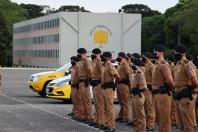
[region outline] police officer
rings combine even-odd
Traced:
[[[189,63],[191,63],[196,72],[196,75],[198,79],[198,70],[195,64],[194,63],[194,59],[197,59],[191,54],[187,54],[187,56],[186,57],[188,61],[189,59]],[[196,121],[198,124],[198,98],[197,96],[195,102],[196,100],[196,107],[195,109],[196,113],[195,111],[196,115]],[[195,125],[196,127],[196,124]]]
[[[87,53],[86,49],[82,48],[79,48],[77,51],[78,55],[77,55],[80,60],[79,65],[79,70],[78,74],[79,80],[79,86],[80,94],[82,102],[83,113],[83,119],[85,120],[81,120],[85,123],[89,123],[88,124],[93,122],[92,106],[92,102],[91,98],[90,89],[89,81],[91,77],[92,73],[92,66],[90,61],[87,57]]]
[[[95,123],[89,124],[91,126],[95,126],[93,127],[99,128],[103,127],[105,122],[104,111],[104,104],[103,93],[101,87],[101,77],[103,69],[103,64],[100,58],[101,50],[98,48],[96,48],[92,50],[92,56],[91,54],[92,61],[93,71],[91,83],[90,83],[92,86],[94,100],[96,113],[94,114],[96,115],[95,118]]]
[[[133,131],[136,132],[145,132],[146,130],[146,121],[144,105],[145,102],[144,91],[147,90],[147,86],[144,74],[142,70],[141,71],[141,66],[143,66],[143,62],[139,59],[134,59],[133,62],[132,68],[134,72],[134,78],[131,78],[130,81],[131,84],[130,91],[132,98],[133,105],[132,110],[133,108],[133,113],[135,116],[134,126]]]
[[[162,45],[156,45],[154,49],[154,56],[157,60],[156,70],[155,71],[152,78],[152,83],[154,96],[154,100],[157,112],[159,127],[159,132],[170,132],[171,130],[171,93],[170,93],[173,87],[173,79],[171,74],[171,70],[167,61],[164,60],[164,55],[165,47]]]
[[[144,92],[145,99],[145,103],[146,119],[146,125],[147,131],[154,131],[155,119],[155,111],[154,102],[152,86],[152,77],[155,70],[155,66],[151,61],[152,57],[153,58],[151,53],[147,52],[143,54],[142,59],[142,60],[145,65],[145,72],[144,72],[147,85],[148,90]]]
[[[78,120],[82,119],[82,108],[81,110],[82,106],[81,108],[82,103],[80,97],[79,86],[78,81],[79,83],[78,76],[79,66],[78,62],[78,58],[76,56],[72,56],[70,59],[72,67],[71,72],[71,94],[73,106],[72,113],[73,111],[74,115],[73,119]]]
[[[134,53],[130,55],[130,61],[129,62],[131,71],[129,79],[130,78],[134,78],[135,73],[134,72],[132,68],[131,67],[133,63],[134,60],[136,59],[140,59],[141,57],[142,56],[138,53]],[[129,95],[129,107],[131,110],[131,114],[132,120],[127,123],[128,126],[132,126],[133,128],[135,120],[135,115],[133,110],[135,109],[132,109],[133,105],[132,95],[130,93]]]
[[[115,130],[115,114],[114,103],[115,87],[115,81],[114,83],[115,78],[119,79],[120,77],[115,67],[114,67],[111,62],[112,56],[113,55],[109,52],[104,52],[102,55],[101,59],[104,63],[104,70],[102,76],[102,81],[103,85],[102,85],[104,97],[104,102],[106,114],[107,114],[106,117],[107,128],[104,130],[107,132],[114,132]]]
[[[177,126],[177,124],[176,111],[175,104],[176,106],[174,98],[172,98],[171,107],[171,125],[173,126]],[[174,75],[175,63],[176,61],[174,56],[172,55],[168,55],[166,59],[170,66],[171,70],[172,76]]]
[[[120,78],[121,79],[117,80],[117,94],[118,100],[120,104],[120,111],[117,119],[115,120],[120,122],[123,123],[129,122],[128,121],[129,105],[129,76],[131,71],[130,68],[129,64],[127,62],[127,57],[125,53],[124,52],[120,52],[119,54],[118,52],[118,56],[117,61],[119,64],[117,68],[118,72],[120,76]]]
[[[196,76],[196,72],[192,65],[186,58],[186,54],[188,51],[187,47],[184,45],[177,45],[175,48],[175,57],[177,61],[177,63],[174,72],[174,81],[175,91],[176,91],[173,95],[176,101],[176,112],[178,119],[178,124],[182,132],[194,132],[195,130],[195,105],[195,100],[193,96],[193,91],[198,85],[197,77]]]

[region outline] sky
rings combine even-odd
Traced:
[[[165,10],[169,8],[174,6],[179,1],[177,0],[10,0],[19,4],[23,3],[26,4],[31,4],[44,5],[48,5],[52,8],[58,9],[60,6],[65,5],[79,5],[80,7],[84,7],[88,10],[95,13],[115,12],[118,12],[118,9],[127,4],[143,4],[147,5],[153,10],[157,10],[163,13],[165,12]]]

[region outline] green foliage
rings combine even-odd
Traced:
[[[158,15],[151,17],[147,17],[143,18],[142,27],[142,50],[145,51],[152,51],[154,46],[154,45],[159,44],[164,44],[165,34],[163,30],[164,28],[164,16],[162,15]]]
[[[155,20],[156,21],[160,21],[160,17],[156,19],[156,15],[148,18],[147,17],[143,18],[142,35],[142,50],[144,51],[148,50],[153,47],[153,44],[158,44],[156,43],[160,42],[166,46],[167,48],[172,49],[178,44],[184,44],[189,47],[194,55],[198,55],[198,26],[198,1],[196,0],[180,0],[178,4],[175,6],[171,8],[167,9],[167,11],[162,15],[160,16],[164,16],[163,22],[161,22],[155,23]],[[157,39],[156,36],[161,37]],[[161,28],[157,28],[154,27],[159,27]],[[151,29],[155,29],[157,30],[153,30]],[[151,24],[154,23],[156,24],[152,24],[154,25]]]
[[[0,57],[0,65],[5,66],[11,66],[12,64],[12,33],[13,23],[15,23],[26,19],[27,12],[17,4],[15,3],[13,3],[8,0],[1,0],[0,3],[0,50],[1,48]]]
[[[61,11],[72,12],[80,12],[78,11],[85,12],[91,12],[87,10],[83,7],[76,6],[70,5],[63,5],[65,6],[61,6],[57,11]]]
[[[28,18],[26,19],[31,19],[36,18],[42,16],[44,16],[44,13],[42,11],[44,10],[44,6],[37,5],[33,4],[21,4],[21,8],[22,6],[28,13],[26,17]]]
[[[15,3],[13,3],[8,0],[0,0],[0,12],[2,13],[2,17],[4,18],[6,22],[10,33],[12,34],[12,29],[13,23],[15,23],[26,19],[27,12],[17,4]]]
[[[8,61],[9,56],[10,58],[9,53],[11,50],[11,40],[12,38],[10,33],[9,32],[8,27],[6,23],[6,20],[2,17],[2,13],[0,11],[0,50],[1,48],[0,57],[0,65],[4,66],[9,63],[11,62],[8,62]]]
[[[189,53],[195,55],[193,56],[198,56],[198,45],[194,45],[190,47],[189,52]]]
[[[143,17],[153,16],[156,15],[160,15],[161,13],[157,11],[153,10],[151,10],[148,6],[140,4],[130,4],[128,5],[122,6],[122,9],[125,14],[126,13],[138,13],[142,14]],[[120,13],[121,9],[119,9],[119,11]]]

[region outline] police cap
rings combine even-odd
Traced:
[[[151,59],[153,58],[153,56],[150,52],[147,52],[143,53],[143,55],[144,56]]]
[[[80,60],[76,57],[78,56],[73,56],[69,59],[72,61],[78,62],[76,61]]]
[[[133,60],[133,64],[137,66],[144,66],[144,64],[141,59],[136,58],[136,59]]]
[[[126,54],[123,52],[119,52],[118,55],[119,56],[123,58],[127,58]]]
[[[163,45],[159,44],[155,46],[154,49],[156,51],[161,52],[165,52],[165,47]]]
[[[101,50],[98,48],[96,48],[92,50],[92,53],[95,54],[101,54]]]
[[[133,52],[132,57],[137,58],[141,58],[141,55],[138,53],[134,53]]]
[[[79,48],[77,51],[78,54],[83,54],[87,52],[85,48]]]
[[[104,57],[109,58],[113,57],[111,56],[113,55],[109,52],[105,52],[101,55]]]
[[[127,53],[127,57],[130,58],[131,58],[132,54],[131,56],[131,53]]]
[[[187,53],[188,52],[188,48],[184,45],[182,44],[180,44],[175,47],[175,51],[181,53]]]

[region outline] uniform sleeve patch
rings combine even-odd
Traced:
[[[192,71],[192,66],[189,65],[187,68],[188,71]]]
[[[163,70],[167,70],[167,66],[165,66],[164,65]]]
[[[136,76],[138,80],[142,80],[143,79],[143,75],[141,73],[141,71],[139,74],[138,72]]]

